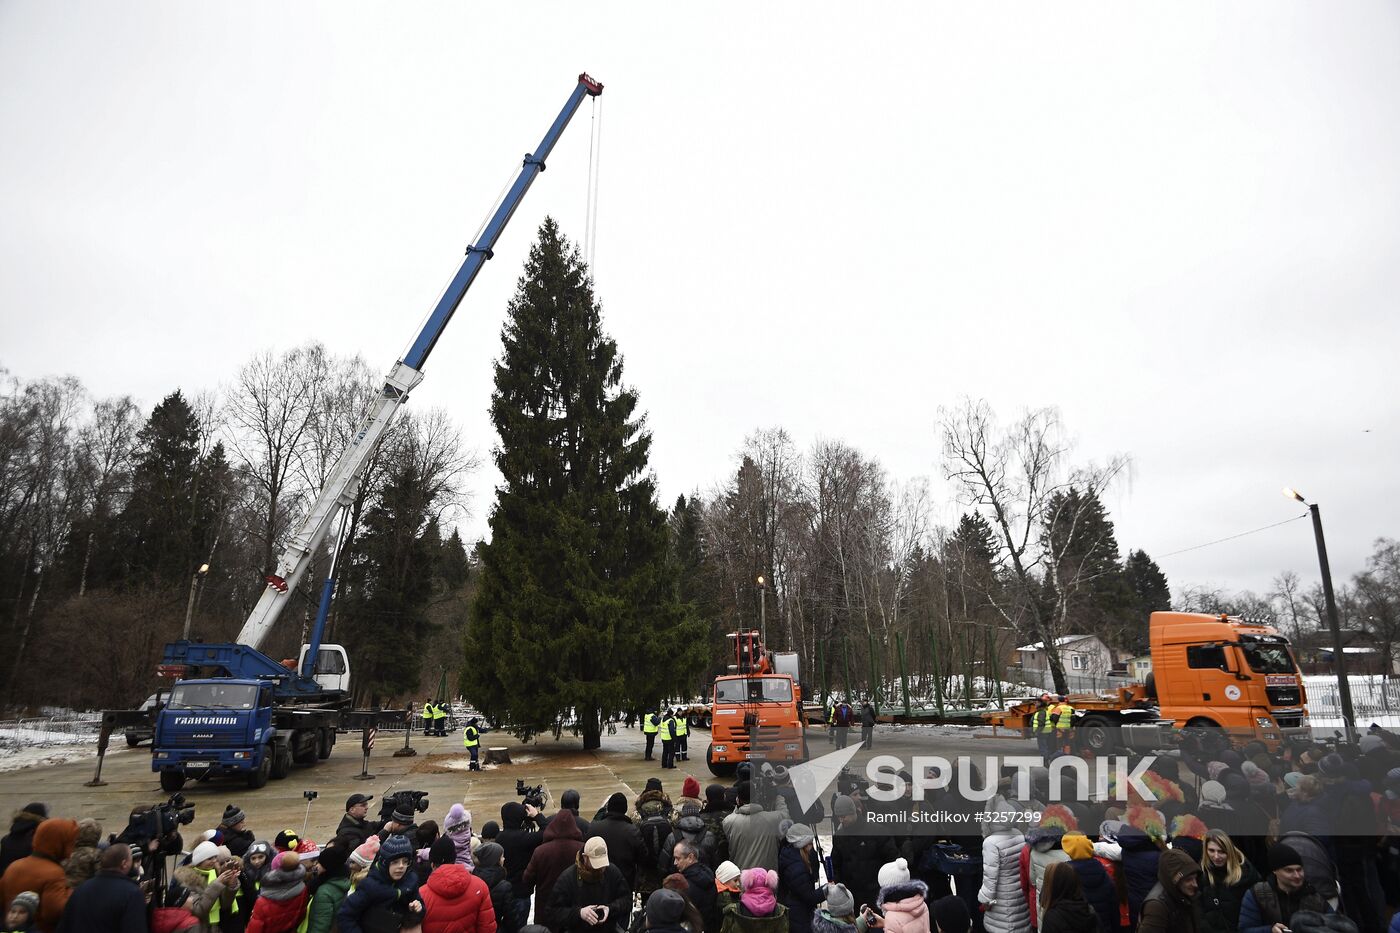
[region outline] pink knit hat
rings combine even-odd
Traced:
[[[778,877],[775,871],[758,868],[751,868],[743,871],[741,878],[743,892],[740,899],[742,904],[753,917],[766,917],[773,913],[776,907],[775,889],[778,883]]]

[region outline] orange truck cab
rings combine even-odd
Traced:
[[[711,712],[711,741],[707,753],[708,768],[718,776],[732,775],[739,764],[745,761],[762,760],[797,762],[807,759],[807,749],[797,657],[791,653],[770,653],[759,643],[759,632],[740,632],[727,635],[735,646],[735,663],[729,666],[732,673],[715,678]]]
[[[1172,720],[1175,727],[1220,727],[1237,739],[1255,738],[1274,746],[1286,737],[1310,735],[1304,683],[1287,639],[1268,625],[1231,616],[1154,611],[1150,618],[1150,639],[1156,697],[1162,718]]]

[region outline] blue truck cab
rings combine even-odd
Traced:
[[[156,720],[151,769],[160,774],[162,788],[168,792],[179,791],[190,777],[200,780],[216,777],[242,776],[251,788],[263,787],[270,778],[283,778],[290,772],[293,761],[310,765],[329,756],[336,737],[336,711],[322,707],[290,705],[278,697],[273,682],[243,677],[178,680]]]

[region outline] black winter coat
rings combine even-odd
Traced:
[[[640,833],[635,822],[625,814],[610,813],[589,823],[591,836],[601,838],[606,842],[610,862],[618,866],[629,886],[635,890],[638,865],[644,857],[644,849]]]
[[[522,876],[535,850],[542,843],[542,835],[532,823],[525,824],[526,814],[524,806],[517,802],[510,802],[502,806],[502,829],[494,841],[504,849],[504,863],[507,879],[511,882],[516,899],[526,899],[533,893],[532,886],[524,884]]]
[[[718,842],[698,814],[692,813],[677,820],[675,828],[664,841],[658,862],[658,866],[663,876],[675,872],[674,855],[674,847],[677,842],[684,840],[693,845],[698,851],[700,861],[715,868],[719,863],[714,859]]]
[[[1085,901],[1077,899],[1058,900],[1045,912],[1041,922],[1040,933],[1095,933],[1100,930],[1098,913]]]
[[[898,850],[890,837],[869,835],[856,831],[845,831],[838,829],[833,838],[831,858],[832,862],[833,880],[845,885],[854,897],[857,907],[867,904],[875,905],[879,892],[878,872],[882,866],[898,857]]]
[[[592,881],[582,879],[577,863],[561,874],[555,882],[544,910],[536,909],[536,921],[549,928],[554,933],[597,933],[601,930],[609,930],[612,923],[625,926],[629,923],[632,904],[632,891],[617,866],[610,864]],[[607,921],[598,926],[590,926],[579,915],[579,908],[597,905],[607,906],[609,914]]]
[[[1118,930],[1120,918],[1120,908],[1117,888],[1106,867],[1095,858],[1071,859],[1068,863],[1078,874],[1086,901],[1098,917],[1098,928],[1101,933],[1114,933]]]
[[[1224,871],[1210,867],[1202,873],[1197,898],[1203,933],[1235,933],[1238,929],[1240,909],[1245,895],[1251,887],[1263,879],[1247,860],[1242,866],[1242,875],[1240,881],[1233,885],[1225,885]]]
[[[354,839],[356,848],[362,844],[372,835],[377,835],[382,828],[381,823],[364,820],[356,820],[347,813],[342,818],[337,828],[336,835]]]
[[[1124,830],[1118,837],[1121,848],[1121,866],[1125,880],[1131,925],[1135,929],[1140,917],[1143,902],[1158,882],[1158,867],[1162,851],[1144,832]]]
[[[34,832],[43,817],[22,810],[14,818],[9,834],[0,840],[0,875],[13,862],[32,855],[32,841]]]
[[[254,833],[246,829],[241,831],[224,830],[224,843],[233,855],[241,859],[256,840]]]
[[[137,884],[128,877],[116,872],[102,871],[75,889],[69,899],[57,927],[58,933],[147,933],[147,926],[145,899]]]
[[[337,913],[337,923],[340,933],[396,933],[410,916],[420,921],[426,916],[426,912],[411,913],[408,905],[416,900],[421,903],[416,876],[411,870],[396,884],[389,879],[386,869],[381,861],[377,860],[369,873],[345,899]]]
[[[471,872],[485,883],[490,893],[497,926],[497,933],[518,933],[526,918],[515,914],[515,899],[512,886],[506,878],[504,868],[498,865],[484,866],[477,864]]]
[[[806,852],[783,841],[778,851],[778,870],[779,882],[777,894],[779,902],[788,908],[789,933],[811,933],[813,915],[823,899],[823,890],[818,890],[819,869],[814,851]],[[863,903],[858,899],[857,904]]]
[[[702,862],[696,862],[682,872],[689,885],[687,895],[702,917],[706,933],[718,933],[720,926],[720,916],[715,875],[713,870]]]

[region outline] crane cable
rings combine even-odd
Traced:
[[[595,269],[596,251],[599,177],[601,166],[602,106],[599,97],[591,97],[592,107],[590,122],[589,158],[584,231],[583,259],[591,270]]]

